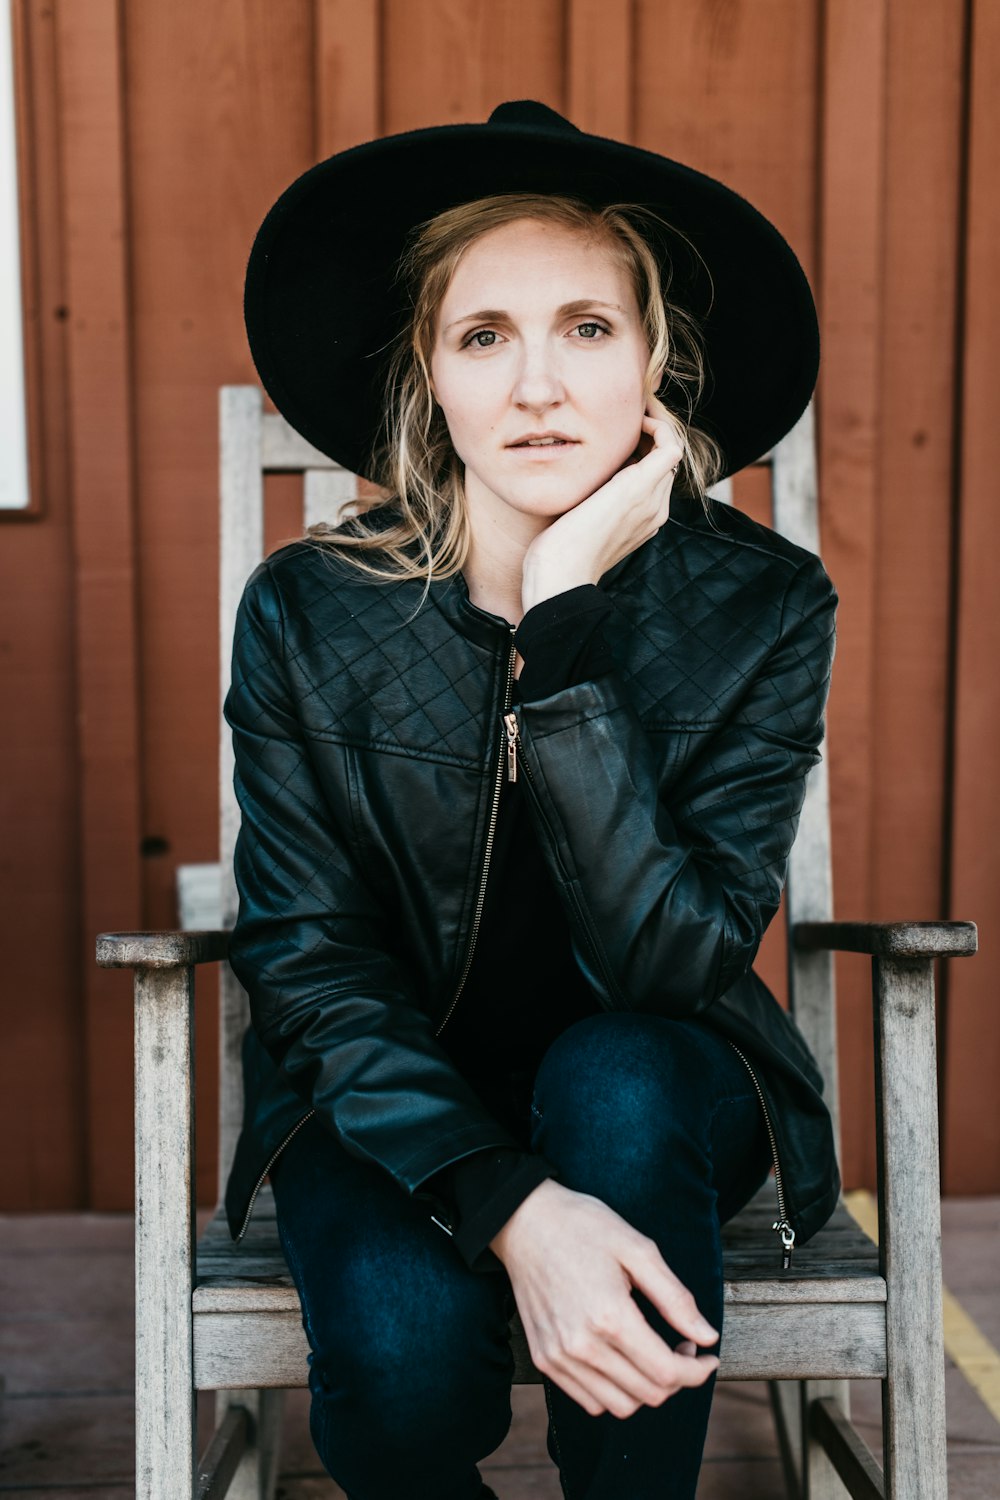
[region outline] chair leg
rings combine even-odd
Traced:
[[[832,1397],[845,1414],[849,1414],[849,1386],[846,1380],[815,1380],[801,1382],[801,1425],[804,1460],[804,1477],[803,1500],[843,1500],[849,1493],[822,1446],[811,1433],[808,1419],[810,1403],[822,1397]]]
[[[781,1460],[787,1500],[803,1500],[802,1477],[802,1432],[800,1382],[788,1380],[771,1380],[769,1384],[769,1392]]]
[[[246,1409],[252,1420],[252,1437],[227,1491],[226,1500],[274,1500],[279,1470],[285,1391],[281,1389],[228,1390],[216,1392],[215,1417],[217,1427],[221,1424],[230,1406],[240,1406]]]
[[[886,1326],[887,1377],[883,1383],[884,1467],[888,1500],[943,1500],[947,1494],[940,1238],[940,1200],[933,974],[932,960],[874,960],[880,1199],[880,1254],[887,1283]]]

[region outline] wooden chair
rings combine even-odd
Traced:
[[[974,924],[945,922],[880,924],[833,922],[826,761],[813,770],[790,867],[787,897],[790,990],[795,1014],[823,1069],[834,1108],[837,1094],[832,950],[863,952],[872,956],[877,1086],[879,1248],[863,1234],[842,1205],[828,1226],[796,1255],[793,1270],[780,1271],[773,1237],[774,1191],[770,1183],[726,1231],[725,1329],[720,1379],[769,1380],[789,1495],[820,1500],[843,1496],[936,1500],[946,1494],[933,960],[972,954],[977,946]],[[237,906],[231,860],[238,826],[230,736],[222,732],[220,866],[181,871],[184,903],[210,892],[201,930],[100,935],[96,946],[100,965],[135,969],[136,1293],[136,1493],[146,1500],[271,1500],[277,1472],[283,1388],[306,1385],[307,1351],[297,1294],[282,1258],[269,1186],[260,1192],[245,1240],[232,1244],[220,1205],[196,1247],[193,1189],[193,1015],[195,966],[224,960]],[[226,689],[236,606],[245,580],[262,556],[264,473],[302,471],[306,522],[331,515],[355,495],[355,480],[306,444],[280,417],[266,413],[257,387],[225,387],[221,393],[221,624],[223,693]],[[812,413],[808,412],[770,456],[774,527],[811,550],[819,550]],[[249,1017],[244,994],[224,961],[221,967],[219,1172],[224,1185],[241,1120],[240,1039]],[[846,1380],[878,1378],[884,1391],[884,1474],[847,1417]],[[217,1428],[199,1465],[195,1456],[197,1391],[215,1390]],[[512,1327],[517,1382],[540,1382],[516,1315]]]

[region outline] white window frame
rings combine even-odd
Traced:
[[[21,278],[16,126],[13,57],[13,0],[0,0],[0,510],[28,509],[30,502],[25,366],[25,338]]]

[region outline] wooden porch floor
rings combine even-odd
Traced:
[[[131,1216],[78,1214],[0,1217],[0,1375],[6,1386],[0,1410],[0,1495],[47,1500],[120,1500],[133,1494],[133,1277]],[[761,1384],[720,1384],[715,1400],[698,1500],[776,1500],[783,1491],[766,1390]],[[1000,1198],[948,1201],[943,1208],[945,1284],[996,1351],[1000,1345]],[[996,1500],[1000,1495],[1000,1423],[951,1357],[947,1373],[949,1479],[952,1500]],[[514,1423],[503,1445],[480,1466],[501,1500],[560,1500],[558,1477],[546,1453],[544,1396],[541,1387],[514,1387]],[[341,1500],[343,1492],[323,1474],[307,1433],[308,1394],[290,1391],[279,1500]],[[878,1452],[881,1439],[878,1384],[855,1382],[852,1394],[854,1412],[868,1443]],[[1000,1359],[991,1370],[981,1348],[974,1352],[978,1376],[1000,1397]],[[200,1415],[209,1420],[209,1396]]]

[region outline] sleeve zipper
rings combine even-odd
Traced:
[[[772,1225],[772,1230],[780,1236],[782,1251],[782,1270],[791,1269],[792,1254],[796,1238],[796,1234],[787,1217],[780,1164],[775,1135],[763,1092],[754,1070],[743,1052],[731,1039],[727,1039],[734,1051],[741,1060],[749,1073],[760,1103],[769,1140],[773,1164],[779,1218]]]

